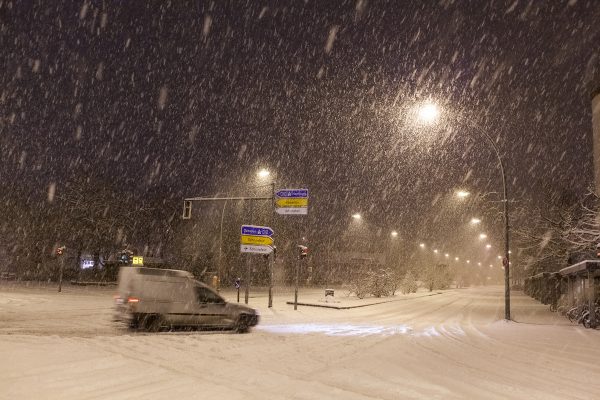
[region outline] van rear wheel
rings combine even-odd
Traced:
[[[158,332],[163,325],[163,321],[164,321],[161,315],[146,315],[144,321],[144,327],[146,331],[151,332]]]

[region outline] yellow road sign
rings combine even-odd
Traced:
[[[133,256],[132,259],[132,264],[135,265],[143,265],[143,257],[141,256]]]
[[[241,235],[241,244],[252,245],[254,245],[269,246],[273,244],[273,240],[271,237],[265,236]]]
[[[276,206],[281,208],[290,207],[307,207],[308,205],[308,198],[278,198],[276,201]]]

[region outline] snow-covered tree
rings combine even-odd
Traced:
[[[444,289],[448,288],[453,279],[453,275],[449,267],[445,264],[434,264],[429,266],[424,269],[421,275],[421,280],[425,286],[429,291],[433,291],[435,289]]]
[[[416,292],[418,288],[418,284],[416,278],[413,273],[409,270],[408,270],[404,276],[400,285],[401,292],[404,294],[414,293]]]

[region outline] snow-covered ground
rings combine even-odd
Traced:
[[[156,334],[133,333],[117,329],[110,323],[113,288],[86,288],[67,286],[59,295],[53,287],[29,287],[1,284],[0,292],[0,399],[13,399],[355,399],[600,399],[600,332],[572,325],[543,306],[517,292],[513,294],[513,315],[516,322],[503,322],[503,292],[500,286],[447,291],[430,296],[422,292],[387,303],[343,310],[300,306],[297,311],[285,303],[293,298],[290,293],[277,292],[273,309],[266,308],[267,299],[263,293],[251,296],[251,304],[261,310],[261,324],[249,334],[202,332],[167,332]],[[302,290],[300,300],[320,302],[322,292]],[[363,304],[367,301],[339,298],[340,304]],[[225,292],[229,300],[235,300],[234,292]]]

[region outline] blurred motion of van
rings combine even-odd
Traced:
[[[250,327],[257,325],[259,318],[258,311],[244,305],[228,303],[217,293],[206,285],[194,279],[193,275],[188,272],[179,270],[124,266],[120,268],[118,278],[118,293],[115,297],[115,322],[123,323],[133,329],[144,329],[150,331],[158,331],[162,328],[181,327],[200,327],[214,329],[233,329],[240,333],[247,332]]]

